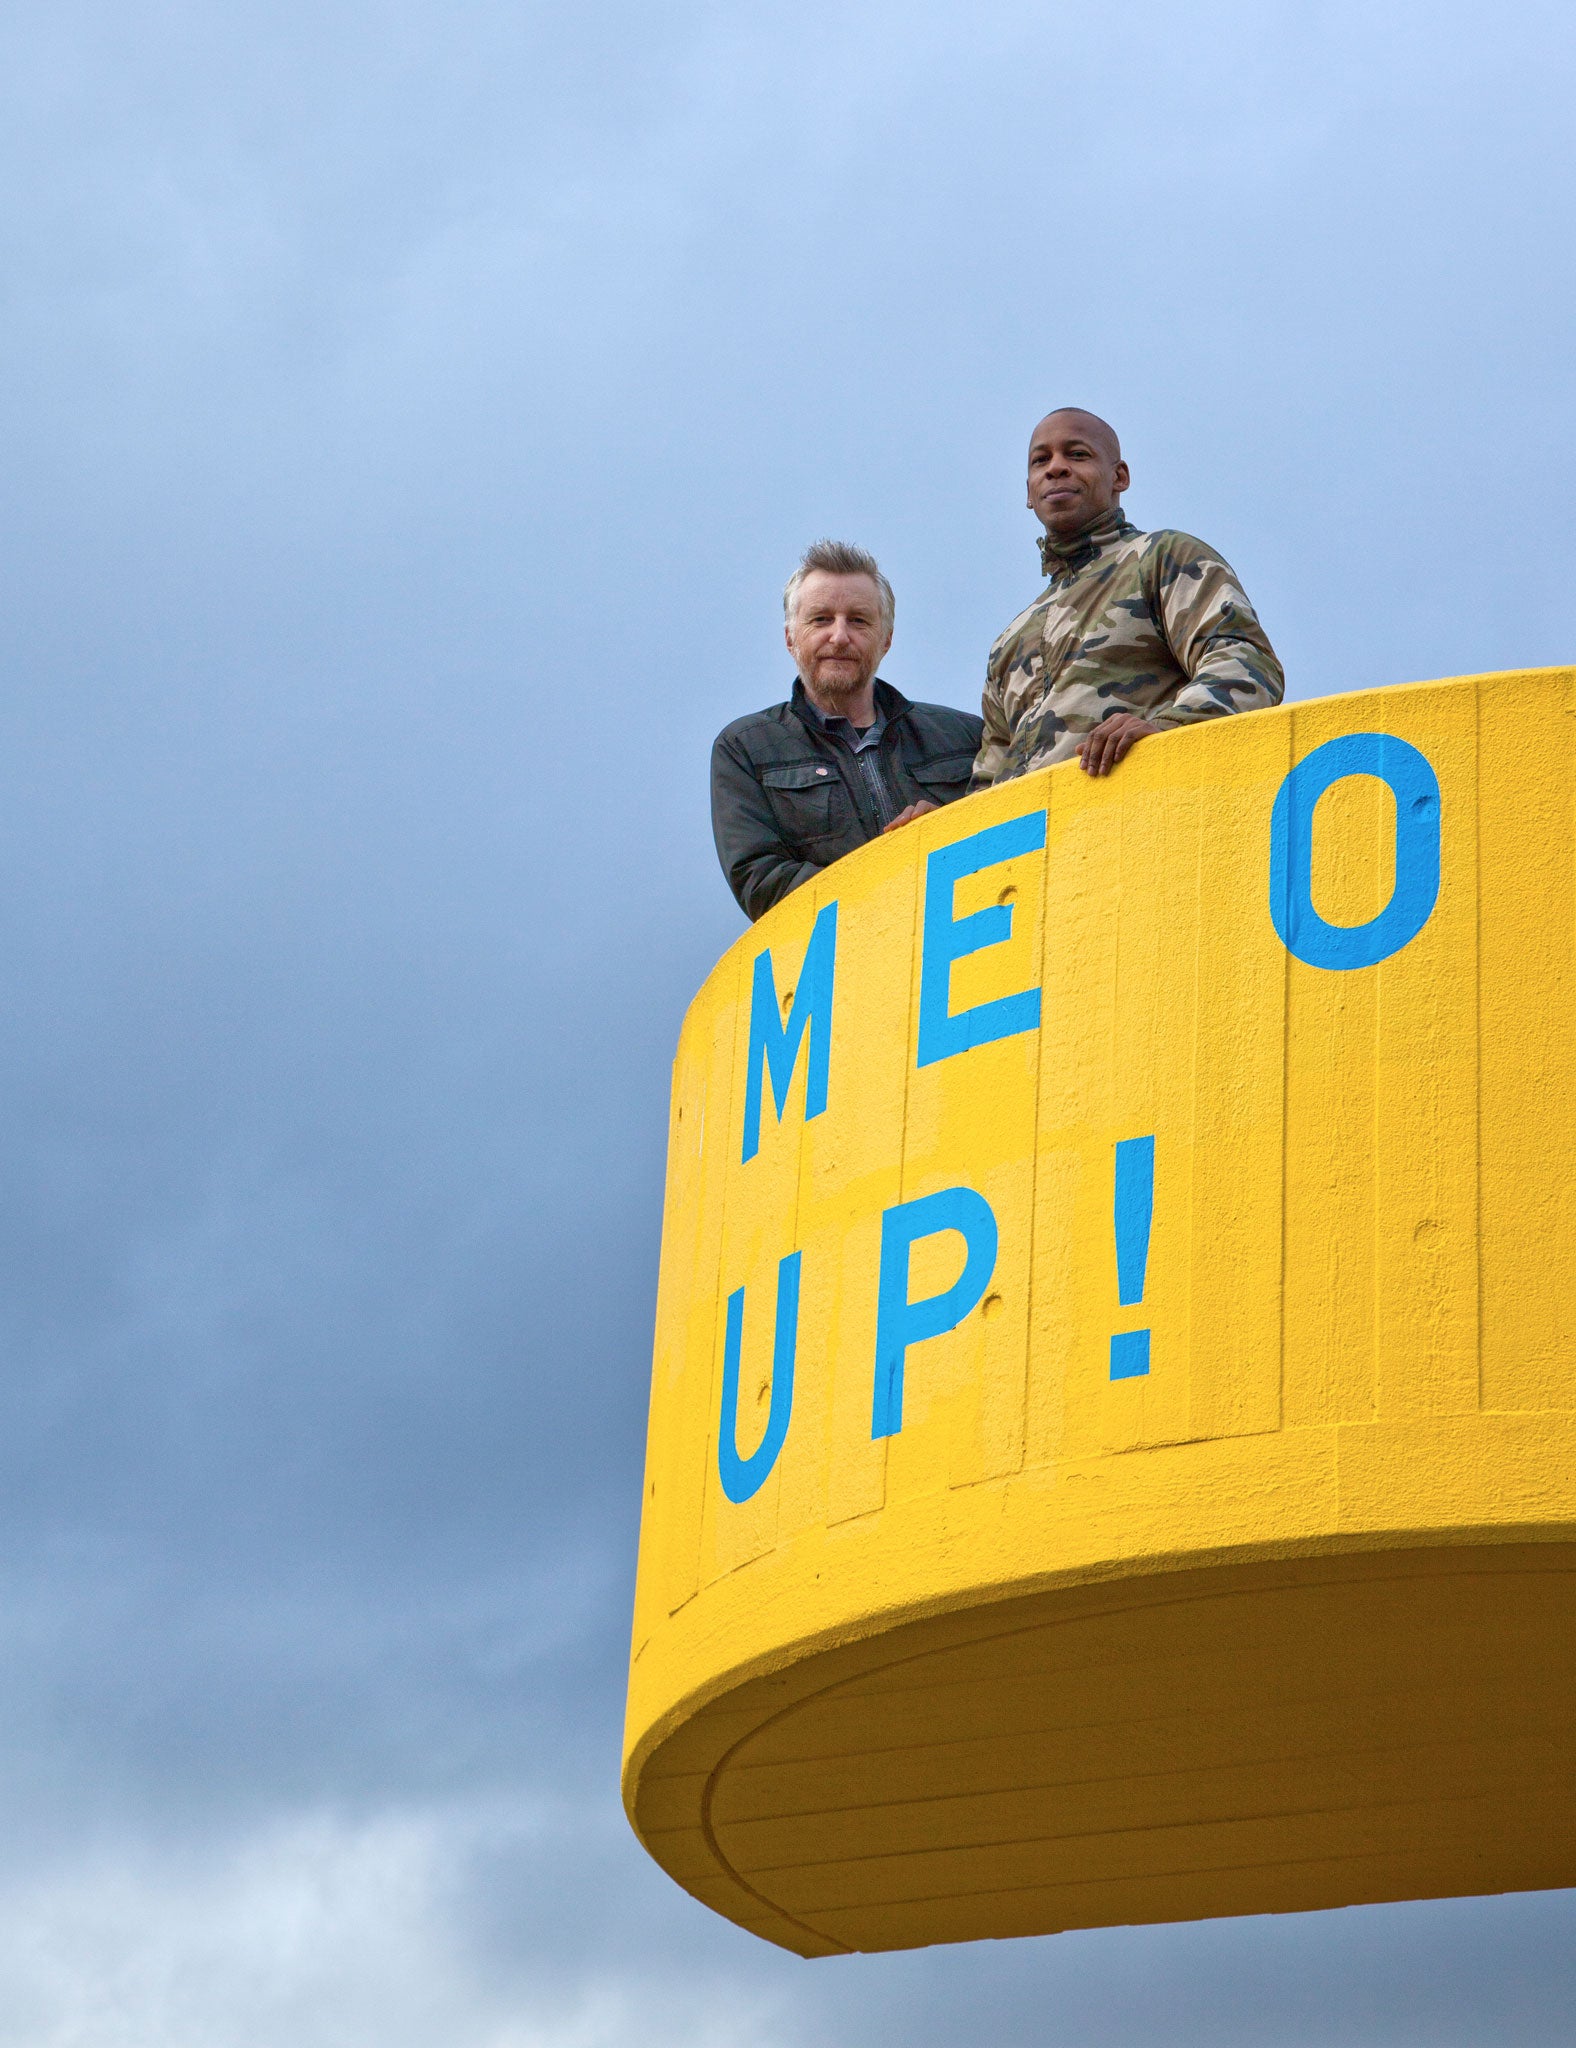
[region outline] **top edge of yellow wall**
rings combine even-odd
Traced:
[[[1329,692],[1320,696],[1292,698],[1276,708],[1235,715],[1254,720],[1282,720],[1321,704],[1365,699],[1382,700],[1426,690],[1475,687],[1491,682],[1514,682],[1534,677],[1569,678],[1576,684],[1576,664],[1554,664],[1507,670],[1495,670],[1391,684],[1356,687],[1348,691]],[[801,892],[797,890],[743,929],[718,957],[713,974],[734,956],[757,943],[763,934],[769,940],[777,914]],[[1081,772],[1075,759],[1029,773],[1020,779],[1027,788],[1046,778]],[[835,865],[841,869],[847,862],[868,862],[884,844],[880,837],[842,857]],[[711,975],[685,1008],[685,1020],[702,998]],[[944,807],[947,814],[956,812],[957,804]],[[921,831],[931,821],[921,821]]]

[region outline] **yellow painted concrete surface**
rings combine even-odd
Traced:
[[[1064,765],[965,801],[839,862],[738,940],[691,1005],[677,1056],[626,1739],[625,1802],[645,1846],[697,1898],[803,1955],[1099,1925],[1576,1883],[1576,1095],[1576,672],[1471,677],[1299,704],[1149,739],[1108,781]]]

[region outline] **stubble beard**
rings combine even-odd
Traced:
[[[837,676],[827,677],[812,669],[812,676],[803,678],[814,696],[825,703],[837,707],[839,712],[857,696],[872,679],[875,673],[874,665],[867,668],[861,663],[852,677]]]

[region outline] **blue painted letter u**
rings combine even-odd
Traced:
[[[781,1259],[779,1267],[770,1404],[765,1435],[752,1455],[742,1459],[737,1448],[739,1391],[745,1290],[741,1287],[730,1295],[727,1307],[722,1395],[718,1437],[718,1471],[724,1493],[733,1503],[747,1502],[761,1487],[773,1468],[786,1437],[792,1410],[796,1350],[801,1252],[796,1251]]]

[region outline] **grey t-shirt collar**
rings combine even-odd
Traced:
[[[803,694],[804,705],[809,714],[826,734],[848,747],[855,754],[878,745],[885,731],[887,722],[884,714],[878,707],[873,724],[862,731],[854,726],[845,716],[823,713],[806,690]]]

